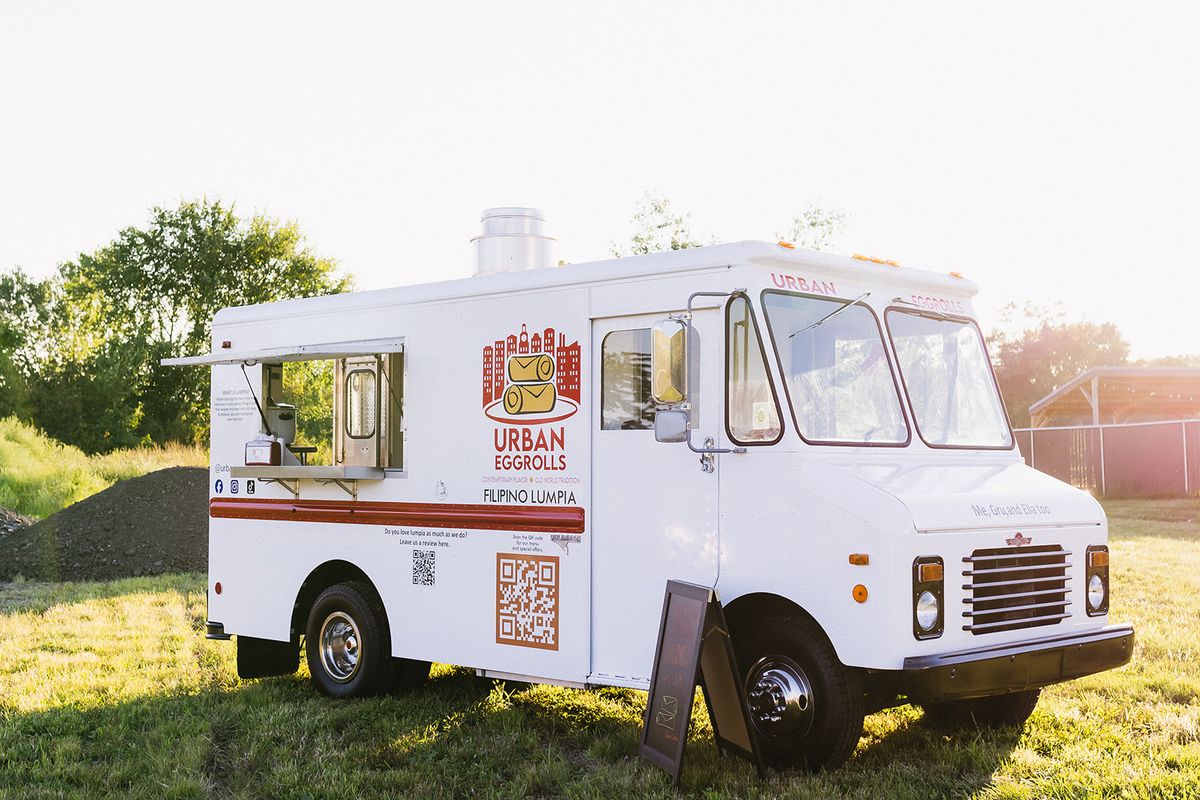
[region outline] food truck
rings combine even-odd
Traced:
[[[1023,724],[1044,686],[1127,663],[1134,630],[1109,622],[1109,558],[1106,515],[1093,497],[1027,466],[1018,452],[971,303],[977,287],[960,274],[917,270],[882,259],[807,251],[784,243],[745,242],[558,266],[539,211],[505,207],[487,211],[475,247],[477,275],[459,280],[223,309],[212,322],[212,353],[168,361],[212,368],[208,636],[236,640],[238,671],[244,678],[293,673],[303,652],[316,689],[333,697],[354,697],[421,684],[434,661],[474,668],[480,676],[581,687],[649,687],[665,582],[672,578],[716,588],[726,614],[755,734],[768,764],[830,768],[852,755],[867,713],[906,701],[922,705],[929,716],[993,725]],[[333,362],[331,463],[309,463],[295,436],[297,408],[284,393],[286,371],[311,359]]]

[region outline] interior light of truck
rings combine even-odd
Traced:
[[[1109,606],[1109,552],[1106,545],[1094,545],[1087,548],[1085,561],[1086,613],[1090,616],[1099,616],[1107,614]]]
[[[918,597],[915,610],[917,623],[921,630],[927,632],[932,631],[937,624],[940,613],[940,605],[938,599],[931,591],[925,590]]]
[[[868,591],[866,585],[858,584],[852,589],[852,595],[855,601],[861,604],[866,602],[868,598]]]
[[[921,640],[937,638],[942,635],[944,628],[944,562],[940,556],[920,556],[913,560],[913,595],[912,630],[915,638]]]
[[[942,581],[944,570],[942,563],[921,563],[918,568],[919,573],[918,578],[921,583],[929,583]]]
[[[869,565],[869,555],[864,553],[853,553],[849,555],[849,562],[851,565],[864,566]]]

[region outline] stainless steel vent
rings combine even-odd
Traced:
[[[1068,608],[1072,601],[1067,599],[1071,552],[1057,545],[979,549],[963,559],[965,568],[962,574],[969,581],[961,587],[966,591],[963,629],[976,635],[1058,624],[1071,615]]]

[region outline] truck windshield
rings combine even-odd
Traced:
[[[929,446],[1007,448],[1012,446],[1012,437],[979,330],[973,321],[890,308],[886,319],[918,432]]]
[[[909,434],[877,320],[869,307],[846,300],[765,291],[763,301],[771,337],[776,349],[798,431],[807,442],[834,444],[877,444],[901,446],[908,442]],[[830,314],[841,307],[840,314]]]

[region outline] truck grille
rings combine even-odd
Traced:
[[[1067,598],[1071,552],[1057,545],[979,549],[963,559],[965,568],[962,574],[969,581],[961,587],[966,591],[963,629],[977,635],[1057,624],[1071,615],[1067,607],[1072,603]]]

